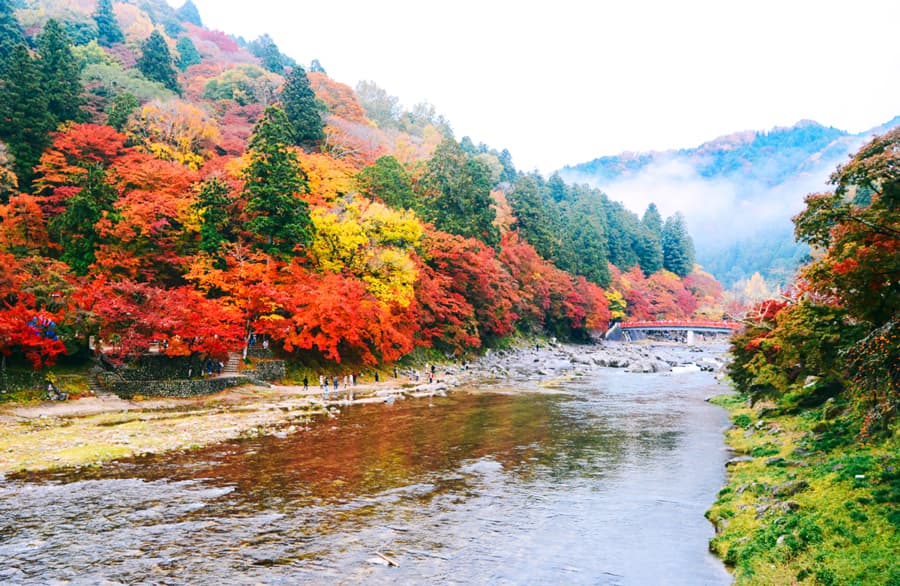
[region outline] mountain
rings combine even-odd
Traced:
[[[793,241],[793,229],[790,218],[802,208],[803,199],[808,193],[826,190],[828,178],[838,165],[870,138],[900,124],[899,116],[884,124],[856,135],[806,119],[790,127],[777,127],[769,131],[743,131],[719,137],[695,148],[641,153],[622,153],[563,168],[559,173],[566,181],[586,183],[604,190],[612,199],[623,201],[633,210],[640,211],[653,201],[664,214],[680,208],[685,215],[696,244],[698,262],[728,287],[759,272],[770,282],[786,283],[797,265],[807,254],[807,249]]]

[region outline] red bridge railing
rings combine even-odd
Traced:
[[[684,320],[682,321],[646,321],[624,322],[618,324],[620,329],[645,329],[686,328],[723,329],[736,330],[741,328],[742,324],[738,322],[703,320]]]

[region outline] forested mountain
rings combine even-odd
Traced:
[[[0,0],[0,297],[0,350],[4,355],[27,356],[36,365],[85,350],[88,335],[108,340],[117,359],[144,352],[152,341],[161,341],[170,355],[205,354],[219,357],[242,346],[252,333],[266,335],[283,356],[299,361],[373,363],[393,362],[420,346],[458,354],[521,332],[577,339],[604,330],[610,319],[686,317],[696,311],[720,313],[721,288],[707,275],[693,272],[693,246],[682,217],[674,212],[665,220],[654,207],[641,218],[596,189],[518,172],[509,153],[454,137],[450,124],[427,103],[407,109],[372,81],[354,89],[331,78],[316,60],[305,68],[283,53],[267,34],[249,42],[206,27],[191,0],[175,10],[162,0],[122,1]]]
[[[846,162],[848,156],[872,136],[900,124],[899,117],[881,126],[856,135],[808,121],[766,132],[747,131],[724,136],[690,149],[643,153],[623,153],[564,168],[560,173],[567,179],[587,182],[638,209],[653,201],[665,208],[674,207],[683,210],[696,240],[698,263],[728,286],[757,272],[774,283],[786,283],[809,250],[804,244],[795,243],[790,218],[802,209],[802,197],[807,193],[824,190],[828,178],[837,164]]]

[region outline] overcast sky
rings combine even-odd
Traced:
[[[282,51],[305,66],[316,57],[333,79],[354,86],[362,79],[372,80],[407,107],[425,99],[450,121],[457,139],[467,135],[496,149],[508,148],[518,169],[551,172],[559,167],[621,152],[693,147],[723,134],[746,129],[765,130],[809,119],[857,133],[900,115],[900,46],[896,35],[900,6],[897,0],[757,0],[751,1],[695,0],[571,0],[535,1],[455,0],[451,3],[401,0],[280,1],[276,0],[193,0],[206,26],[251,39],[268,32]],[[167,0],[178,7],[183,0]]]

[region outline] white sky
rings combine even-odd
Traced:
[[[449,120],[458,139],[466,135],[495,149],[508,148],[518,169],[549,173],[560,167],[622,152],[692,147],[723,134],[746,129],[763,130],[811,119],[855,133],[883,123],[900,113],[900,46],[896,32],[900,17],[900,2],[893,0],[741,0],[577,0],[531,1],[456,0],[442,3],[414,0],[194,0],[207,27],[252,39],[267,31],[283,52],[305,65],[317,57],[332,78],[354,87],[360,79],[372,80],[407,107],[427,99]],[[168,0],[175,7],[183,0]]]

